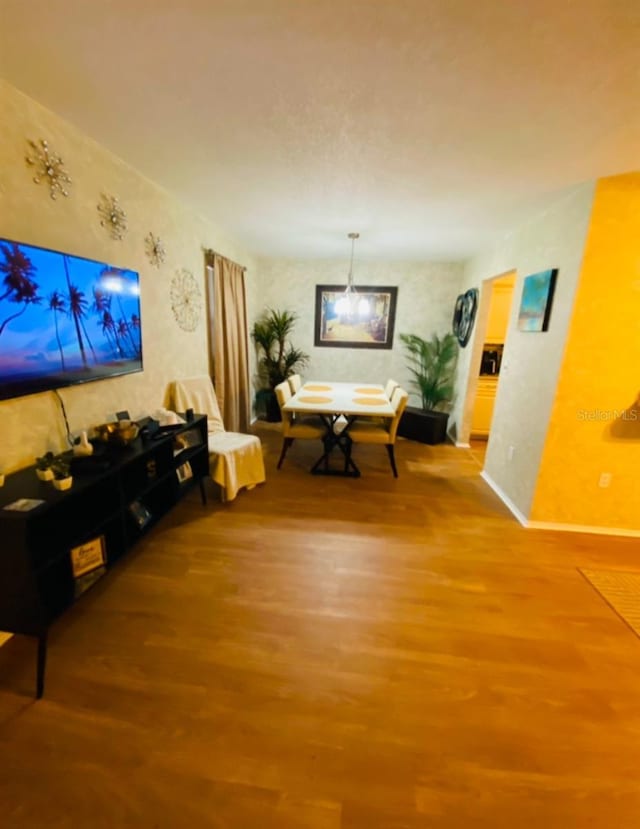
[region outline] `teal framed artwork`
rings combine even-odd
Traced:
[[[549,269],[525,277],[524,282],[518,318],[518,330],[529,332],[542,332],[548,330],[550,315],[558,269]]]

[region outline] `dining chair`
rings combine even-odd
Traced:
[[[280,456],[277,465],[279,470],[288,451],[295,439],[317,440],[324,438],[327,429],[319,418],[293,417],[292,413],[283,410],[283,407],[292,396],[291,388],[286,380],[274,387],[282,417],[282,426],[283,442]]]
[[[362,443],[377,444],[385,445],[389,458],[394,477],[398,476],[394,453],[394,447],[397,433],[398,425],[408,401],[408,394],[405,390],[398,386],[392,394],[391,403],[394,409],[394,416],[382,424],[375,422],[368,422],[364,420],[357,420],[350,428],[348,434],[354,444]]]
[[[288,377],[288,383],[290,387],[292,394],[297,393],[302,386],[302,380],[300,374],[293,374]]]
[[[384,393],[388,400],[391,402],[394,391],[401,386],[396,380],[389,379],[386,384],[384,389]],[[373,423],[383,426],[388,425],[388,418],[378,417],[373,418],[368,418],[366,422],[369,423]]]
[[[389,379],[385,386],[384,392],[386,397],[391,400],[394,390],[399,387],[400,384],[396,381],[392,379]]]
[[[170,399],[174,410],[182,412],[192,408],[197,414],[206,414],[208,421],[208,444],[210,460],[210,475],[220,488],[223,502],[234,500],[240,488],[252,489],[266,480],[261,440],[253,435],[226,431],[220,412],[212,380],[207,374],[195,377],[173,381],[170,387]]]

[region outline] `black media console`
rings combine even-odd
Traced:
[[[38,637],[36,696],[43,695],[48,629],[52,622],[94,584],[194,485],[199,485],[203,504],[207,502],[204,481],[209,473],[206,415],[197,415],[189,422],[161,430],[146,439],[142,435],[126,447],[108,447],[98,454],[76,460],[72,489],[57,491],[51,483],[38,480],[34,466],[9,475],[0,491],[0,630]]]

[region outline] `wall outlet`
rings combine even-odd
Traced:
[[[612,479],[612,473],[604,472],[600,474],[598,484],[600,488],[606,488],[610,486]]]
[[[515,446],[511,445],[508,447],[507,454],[507,459],[508,461],[512,461],[515,453]]]

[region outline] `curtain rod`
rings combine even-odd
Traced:
[[[213,250],[214,249],[204,248],[203,249],[205,256],[211,256],[212,258],[216,256],[225,259],[240,268],[244,271],[248,269],[244,266]]]

